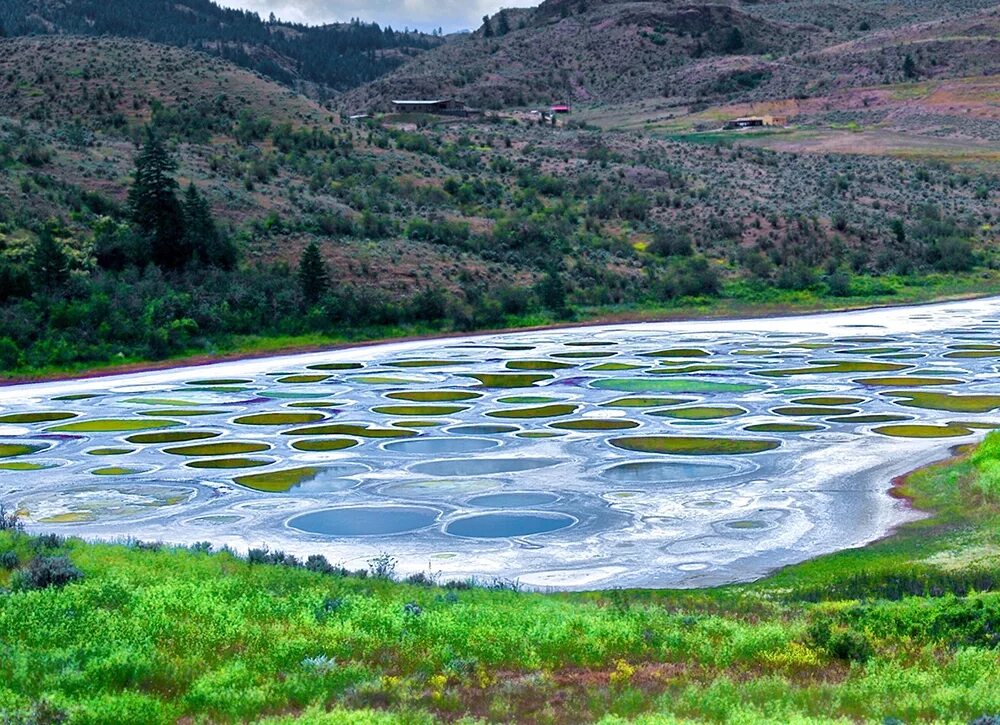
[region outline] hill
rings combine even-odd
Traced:
[[[263,21],[257,13],[220,7],[210,0],[185,0],[173,3],[156,0],[67,0],[6,0],[0,7],[0,27],[10,36],[40,34],[109,35],[142,39],[194,49],[225,58],[231,62],[320,97],[357,86],[403,65],[409,57],[442,44],[443,38],[411,31],[400,32],[370,23],[356,22],[315,26],[285,23],[273,17]]]
[[[456,40],[419,57],[386,76],[346,94],[337,101],[342,108],[356,110],[384,108],[392,97],[453,96],[486,108],[543,104],[563,100],[585,105],[621,104],[646,99],[665,99],[671,106],[822,95],[834,88],[892,82],[904,77],[904,58],[912,54],[920,77],[936,77],[998,72],[997,3],[977,0],[946,4],[915,0],[905,3],[833,2],[654,2],[548,0],[535,9],[498,16],[467,38]]]
[[[612,310],[654,311],[685,305],[793,304],[807,306],[909,299],[988,285],[995,258],[996,166],[954,168],[920,160],[788,153],[730,147],[726,141],[696,144],[630,132],[604,132],[578,125],[556,127],[496,116],[458,122],[422,117],[394,122],[343,123],[320,105],[262,76],[196,52],[130,39],[38,35],[0,41],[0,318],[0,361],[7,370],[81,364],[124,356],[151,357],[244,344],[237,336],[399,334],[401,329],[469,329],[521,324]],[[239,250],[240,262],[227,269],[131,267],[122,262],[143,238],[128,199],[136,158],[149,130],[166,143],[181,191],[192,185],[208,202],[221,232]],[[315,243],[332,280],[320,300],[305,298],[295,275],[303,250]]]

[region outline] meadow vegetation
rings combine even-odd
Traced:
[[[364,571],[350,571],[317,555],[304,560],[262,548],[243,556],[202,543],[186,548],[139,542],[92,544],[51,535],[29,536],[9,511],[0,516],[0,712],[5,722],[167,722],[190,720],[286,722],[298,717],[317,722],[637,721],[642,722],[914,722],[995,723],[1000,715],[1000,547],[1000,507],[995,478],[1000,462],[1000,434],[991,434],[979,448],[907,476],[895,489],[930,515],[878,543],[793,566],[759,582],[707,590],[544,593],[520,591],[516,581],[441,581],[425,572],[398,581],[390,553],[373,557]]]

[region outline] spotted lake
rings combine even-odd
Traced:
[[[873,540],[916,515],[887,493],[892,478],[981,437],[1000,420],[1000,299],[762,320],[634,324],[401,343],[103,378],[0,387],[0,502],[21,512],[30,529],[101,539],[129,537],[179,543],[206,541],[239,549],[266,546],[303,556],[316,552],[354,569],[382,551],[398,557],[400,574],[426,570],[443,579],[504,577],[534,587],[700,586],[752,579],[783,565]]]

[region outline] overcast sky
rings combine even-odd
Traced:
[[[447,32],[480,27],[484,14],[493,14],[502,7],[520,7],[538,5],[541,0],[220,0],[220,4],[257,11],[265,20],[272,11],[282,20],[313,24],[350,20],[355,17],[400,29],[407,27],[428,31],[441,27]]]

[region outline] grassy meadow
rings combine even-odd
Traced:
[[[258,550],[243,558],[203,545],[184,549],[145,543],[96,544],[28,534],[7,514],[0,539],[0,723],[211,722],[266,721],[426,723],[435,722],[694,722],[998,722],[1000,706],[1000,435],[993,434],[978,448],[897,481],[897,492],[931,514],[879,543],[813,560],[752,584],[691,591],[523,592],[513,582],[434,582],[420,576],[394,581],[391,552],[371,562],[368,571],[349,572],[317,556],[303,563],[278,552]]]

